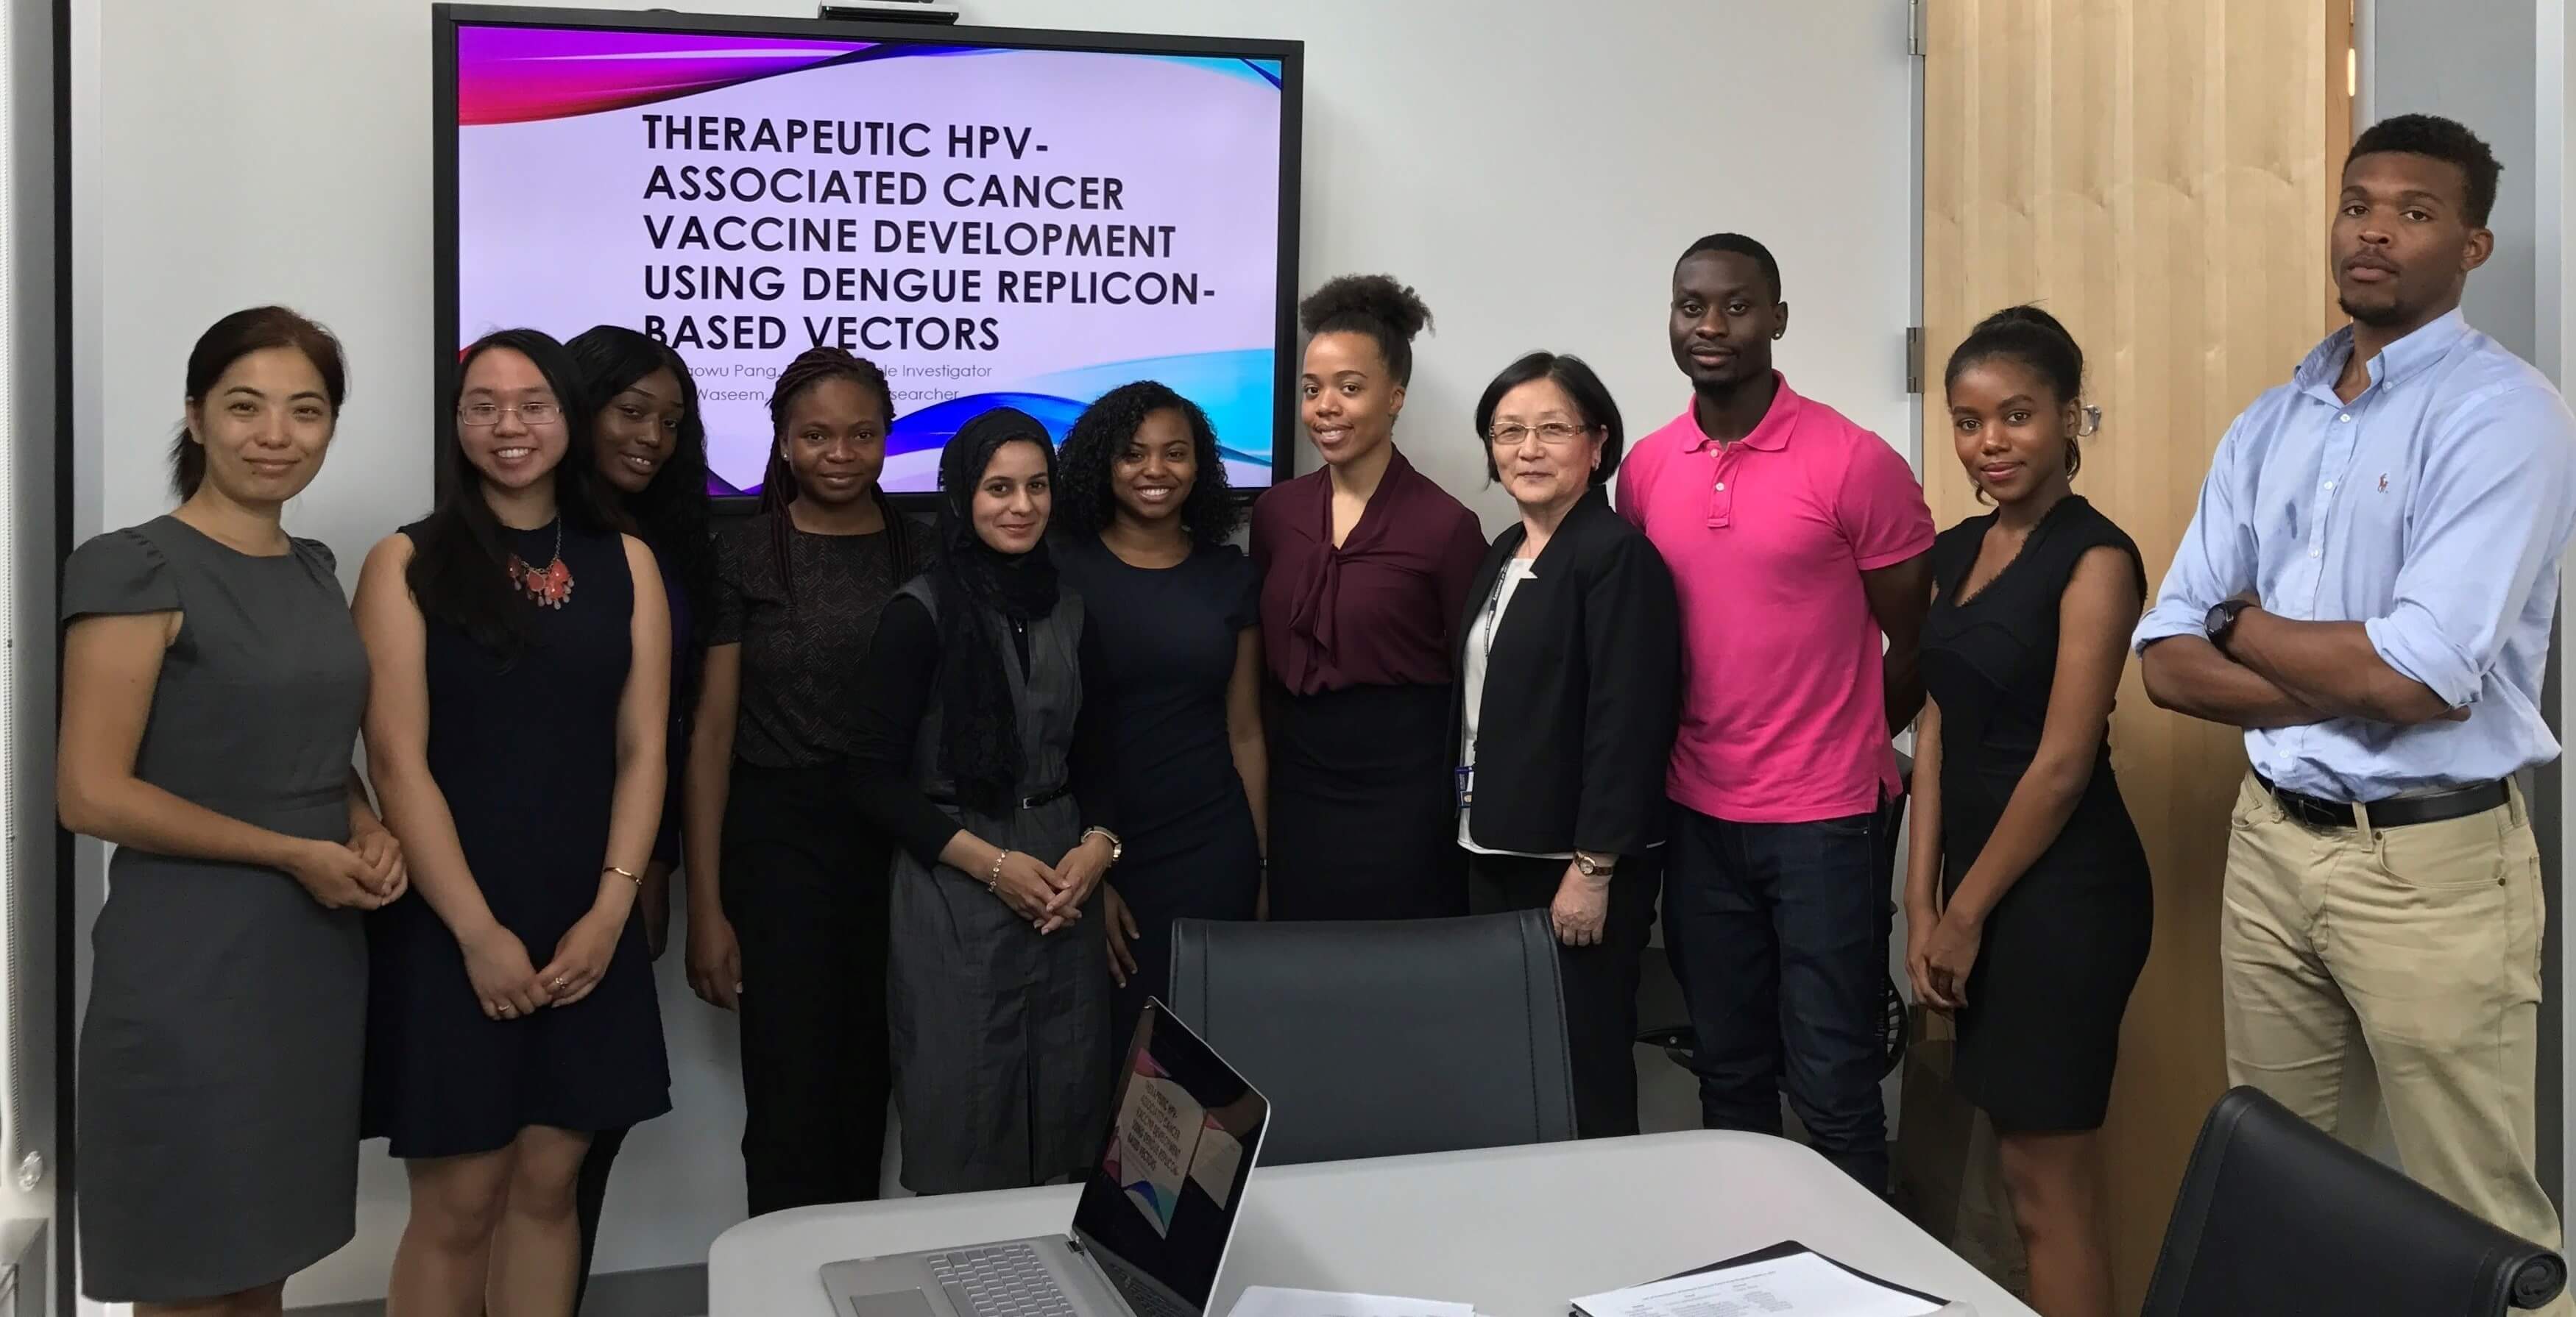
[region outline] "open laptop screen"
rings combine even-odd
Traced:
[[[1112,1256],[1103,1265],[1138,1313],[1163,1312],[1176,1300],[1195,1313],[1207,1309],[1268,1118],[1267,1100],[1155,1000],[1143,1011],[1113,1098],[1114,1119],[1102,1158],[1086,1181],[1073,1232],[1090,1248]],[[1160,1293],[1140,1294],[1133,1271]]]

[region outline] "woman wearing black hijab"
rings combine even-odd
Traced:
[[[1007,407],[982,414],[960,429],[941,454],[938,562],[899,591],[882,616],[863,674],[854,761],[858,806],[897,843],[891,894],[890,1016],[903,1183],[917,1195],[1021,1187],[1084,1171],[1093,1157],[1108,1095],[1110,983],[1098,888],[1122,848],[1113,826],[1106,735],[1083,692],[1105,687],[1099,653],[1078,594],[1060,588],[1046,545],[1056,454],[1041,424]]]

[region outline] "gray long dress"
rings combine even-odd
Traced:
[[[94,976],[78,1054],[79,1220],[85,1292],[106,1302],[197,1300],[275,1283],[327,1256],[353,1237],[367,973],[366,942],[357,912],[327,910],[283,872],[118,849],[111,864],[108,898],[93,930]],[[327,547],[299,539],[280,557],[242,555],[169,516],[84,543],[65,568],[63,618],[180,611],[181,634],[166,651],[134,769],[140,779],[214,811],[292,836],[347,840],[346,780],[367,694],[367,664]]]
[[[1109,1054],[1104,1044],[1111,994],[1101,895],[1095,892],[1073,928],[1044,937],[987,890],[982,879],[943,865],[931,866],[899,847],[891,873],[889,1003],[904,1184],[920,1195],[1022,1187],[1081,1169],[1099,1151],[1108,1094]],[[1020,718],[1025,795],[1042,794],[1065,784],[1082,690],[1079,653],[1083,601],[1068,589],[1053,612],[1027,627],[1030,661],[1025,678],[1012,654],[1003,663]],[[1051,860],[1071,850],[1081,837],[1080,806],[1069,794],[1001,818],[944,803],[959,827],[1000,847]],[[934,698],[915,735],[915,779],[934,801],[954,799],[954,784],[940,771],[941,716]],[[916,578],[901,590],[938,615],[928,579]]]

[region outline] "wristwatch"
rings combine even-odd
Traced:
[[[2249,600],[2231,598],[2211,607],[2205,618],[2205,632],[2210,643],[2224,654],[2242,612],[2252,605]]]
[[[1097,835],[1108,839],[1111,843],[1112,851],[1109,865],[1114,867],[1123,855],[1123,843],[1117,835],[1106,828],[1096,826],[1085,829],[1080,840],[1087,842],[1092,836]]]
[[[1579,850],[1574,853],[1574,862],[1579,872],[1585,876],[1595,878],[1612,876],[1617,860],[1615,856],[1596,856]]]

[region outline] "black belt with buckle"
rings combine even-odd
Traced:
[[[2367,803],[2369,822],[2374,829],[2433,823],[2468,817],[2502,807],[2509,802],[2509,789],[2504,781],[2489,781],[2427,794],[2395,797]],[[2356,806],[2283,789],[2257,774],[2258,779],[2290,816],[2311,827],[2351,829],[2359,825]]]
[[[1031,810],[1064,798],[1073,793],[1070,784],[1061,784],[1040,793],[1021,798],[1013,803],[1018,810]],[[936,805],[947,806],[958,806],[963,803],[953,796],[943,795],[933,795],[928,798]]]

